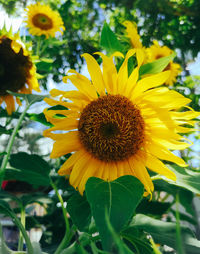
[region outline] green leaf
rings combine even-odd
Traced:
[[[154,74],[162,72],[167,66],[170,62],[171,61],[173,60],[176,55],[176,54],[174,51],[171,55],[164,57],[158,59],[150,63],[145,64],[140,67],[139,74],[141,76],[145,74]]]
[[[5,134],[11,134],[13,130],[14,129],[10,129],[8,130],[4,127],[0,125],[0,135]]]
[[[27,100],[29,104],[33,104],[33,103],[42,101],[45,98],[50,96],[48,95],[43,95],[29,94],[15,93],[16,92],[6,91],[10,94],[14,95],[14,96],[22,98],[26,100],[26,102]]]
[[[79,230],[80,231],[88,231],[88,228],[91,221],[91,210],[88,202],[85,196],[82,196],[77,192],[68,200],[67,205],[67,209],[73,222]]]
[[[4,152],[1,152],[0,155],[0,157],[6,155],[8,153]]]
[[[0,200],[0,214],[4,214],[9,216],[12,211],[10,208],[9,204],[5,201],[4,200]]]
[[[121,232],[121,236],[127,241],[132,245],[132,249],[137,253],[148,254],[152,254],[153,252],[152,246],[151,245],[148,239],[147,240],[147,235],[142,232],[142,231],[137,229],[133,227],[128,227],[128,228],[124,230]]]
[[[108,53],[108,55],[110,55],[117,51],[123,52],[123,47],[119,41],[118,40],[116,36],[110,28],[108,24],[106,23],[104,23],[104,24],[101,35],[100,44]]]
[[[188,190],[196,194],[200,194],[200,172],[195,172],[191,170],[180,167],[177,165],[172,165],[174,166],[168,165],[169,168],[175,173],[177,178],[176,181],[177,182],[170,181],[168,182],[174,185],[179,186]]]
[[[40,156],[36,155],[30,155],[24,152],[21,152],[16,154],[12,154],[9,161],[11,166],[14,168],[12,169],[7,169],[5,175],[5,179],[3,180],[16,180],[25,181],[31,184],[34,184],[38,186],[47,186],[50,184],[49,177],[50,168],[47,162],[43,160]]]
[[[126,245],[122,240],[119,235],[119,234],[116,233],[110,222],[109,217],[107,211],[106,212],[106,218],[105,216],[106,222],[106,226],[112,238],[113,242],[113,245],[111,241],[110,243],[110,250],[112,253],[129,254],[134,254]]]
[[[137,213],[149,214],[154,215],[161,215],[167,212],[167,211],[171,205],[171,203],[169,202],[162,203],[157,201],[153,201],[149,202],[149,200],[145,199],[144,198],[138,206],[136,210]]]
[[[143,186],[139,180],[135,177],[126,175],[119,178],[112,182],[102,181],[104,180],[94,177],[90,178],[86,184],[86,195],[91,207],[92,213],[99,231],[102,241],[105,250],[110,250],[111,247],[112,237],[107,227],[106,220],[106,211],[108,214],[108,218],[115,232],[119,233],[126,224],[133,214],[138,204],[141,200],[143,195],[144,190]]]
[[[53,63],[54,61],[55,60],[48,58],[43,58],[45,57],[41,58],[40,57],[40,61],[48,63]]]
[[[35,171],[41,174],[41,175],[48,176],[50,171],[50,169],[49,164],[38,155],[29,154],[24,152],[18,152],[20,153],[12,154],[9,161],[9,162],[11,166],[15,168],[22,169],[26,170]]]
[[[52,126],[52,125],[49,121],[48,123],[45,117],[44,113],[34,114],[36,113],[32,113],[30,114],[29,115],[30,120],[39,122],[43,124],[44,125],[48,126]]]
[[[166,245],[175,249],[176,249],[176,223],[170,222],[166,222],[155,219],[152,218],[144,215],[138,214],[133,219],[133,220],[130,225],[134,228],[142,229],[143,230],[151,235],[156,243],[164,245]],[[199,254],[200,248],[200,241],[197,240],[192,232],[189,228],[185,226],[181,226],[181,233],[184,245],[184,250],[185,248],[186,253],[195,254]]]

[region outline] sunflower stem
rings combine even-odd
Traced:
[[[6,170],[6,168],[10,155],[14,141],[16,135],[23,120],[25,116],[27,111],[29,108],[31,104],[29,104],[28,101],[24,110],[20,116],[16,125],[9,140],[5,151],[6,153],[3,158],[2,165],[1,163],[0,176],[0,190],[1,188],[2,182],[4,178]]]
[[[18,251],[23,251],[23,236],[21,230],[20,233],[18,245]],[[25,214],[25,208],[23,207],[21,207],[21,223],[25,229],[25,219],[26,221]]]
[[[15,213],[8,211],[8,212],[10,216],[13,220],[13,221],[17,227],[18,227],[22,234],[25,240],[27,249],[27,253],[30,254],[34,254],[33,246],[32,245],[29,237],[26,231],[24,226],[22,225],[21,221],[20,221]]]
[[[179,193],[177,193],[176,196],[176,238],[177,250],[179,254],[185,254],[185,252],[183,248],[183,244],[181,234],[180,220],[179,209]]]
[[[39,37],[37,41],[36,55],[39,57],[41,56],[39,55],[40,53],[41,39],[41,37]]]
[[[65,225],[66,229],[64,237],[61,242],[56,251],[54,254],[58,254],[61,253],[61,252],[68,244],[71,239],[72,235],[72,231],[71,233],[70,230],[69,221],[67,215],[67,211],[65,207],[64,206],[64,202],[62,197],[58,191],[57,187],[56,186],[53,182],[54,181],[50,180],[51,184],[51,185],[55,191],[56,194],[61,204],[63,215],[65,221]]]

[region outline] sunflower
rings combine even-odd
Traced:
[[[27,14],[27,18],[26,22],[30,32],[33,36],[34,35],[38,36],[45,35],[47,39],[50,36],[55,37],[55,33],[59,31],[62,34],[65,29],[64,25],[59,13],[55,11],[52,10],[49,6],[50,5],[42,5],[38,2],[39,3],[29,5],[26,10]]]
[[[160,46],[158,42],[156,41],[152,42],[154,43],[150,48],[146,49],[148,57],[148,62],[151,62],[163,57],[168,56],[174,52],[166,46]],[[168,85],[173,85],[176,81],[177,74],[178,75],[181,71],[181,67],[179,64],[175,63],[172,61],[171,60],[165,69],[166,70],[170,70],[170,75],[168,79],[166,80],[165,84]]]
[[[127,33],[126,37],[127,37],[130,39],[131,45],[133,48],[143,48],[143,46],[140,40],[140,35],[138,33],[137,29],[137,25],[133,22],[126,20],[123,24],[126,28],[126,35]]]
[[[81,194],[84,192],[86,182],[89,177],[97,177],[106,180],[111,181],[123,175],[132,175],[138,178],[144,185],[147,192],[151,193],[154,188],[152,181],[148,173],[147,168],[172,180],[176,180],[176,175],[160,160],[167,160],[176,163],[181,166],[186,166],[185,162],[180,158],[174,155],[169,149],[184,149],[190,145],[184,141],[183,137],[178,133],[186,133],[192,130],[183,126],[186,123],[193,125],[192,119],[200,114],[186,107],[187,111],[183,112],[179,111],[181,107],[184,107],[191,101],[175,91],[171,91],[166,87],[160,86],[169,78],[170,72],[167,71],[139,79],[139,69],[144,60],[144,55],[142,49],[132,49],[128,51],[123,63],[118,72],[113,61],[113,56],[118,56],[123,54],[117,53],[109,57],[101,53],[97,53],[103,58],[103,70],[101,71],[100,67],[94,58],[87,53],[82,55],[86,61],[91,80],[80,74],[74,70],[70,70],[68,76],[64,77],[63,82],[71,81],[75,85],[78,90],[72,91],[62,91],[55,89],[50,91],[51,96],[61,98],[45,98],[45,101],[51,106],[60,105],[64,106],[62,110],[45,109],[44,112],[47,120],[51,122],[54,126],[44,131],[44,136],[52,138],[55,142],[50,157],[55,158],[71,153],[70,158],[65,161],[58,172],[61,175],[69,176],[69,181],[71,185],[78,189]],[[136,53],[138,65],[128,77],[127,63],[129,58]]]
[[[15,99],[20,106],[21,104],[20,100],[14,96],[10,95],[7,90],[14,92],[21,93],[31,93],[33,89],[40,92],[38,82],[36,76],[36,68],[32,61],[28,51],[26,49],[24,44],[20,40],[19,34],[17,33],[13,35],[11,31],[6,31],[4,28],[0,33],[0,104],[5,103],[8,114],[11,114],[15,109]]]

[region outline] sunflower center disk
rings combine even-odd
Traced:
[[[0,96],[7,95],[7,90],[9,90],[15,92],[19,91],[26,83],[26,82],[30,76],[30,70],[32,67],[32,63],[29,58],[28,56],[24,56],[24,53],[22,48],[17,54],[11,47],[12,40],[5,36],[0,38]]]
[[[82,144],[89,153],[100,160],[108,162],[124,160],[135,154],[141,147],[144,141],[144,122],[139,110],[130,100],[123,96],[119,95],[106,95],[93,101],[84,108],[81,114],[78,127],[80,139]]]
[[[32,19],[33,24],[37,27],[38,27],[43,30],[48,30],[52,28],[53,26],[52,20],[46,15],[41,13],[37,13],[39,14],[34,15]]]

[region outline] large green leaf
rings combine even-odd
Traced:
[[[101,35],[100,44],[108,53],[108,55],[110,55],[116,51],[124,52],[123,51],[123,47],[118,40],[116,36],[110,28],[108,24],[106,23],[104,23],[104,24]]]
[[[176,223],[170,222],[166,222],[155,219],[152,218],[144,215],[139,214],[134,217],[134,218],[130,225],[134,228],[142,229],[143,230],[151,235],[156,243],[160,244],[164,244],[175,249],[176,249]],[[195,254],[199,254],[200,252],[200,241],[197,240],[194,236],[191,230],[185,226],[181,226],[182,243],[186,252],[186,253]]]
[[[21,153],[13,154],[11,156],[9,162],[13,169],[7,169],[5,175],[5,179],[3,180],[18,180],[25,181],[31,184],[39,185],[44,186],[48,186],[50,182],[49,181],[49,176],[50,168],[47,162],[43,160],[40,156],[36,155],[31,155],[24,152],[19,152]]]
[[[88,229],[88,227],[91,221],[91,211],[90,206],[85,196],[82,196],[77,192],[68,200],[67,205],[67,209],[73,222],[77,227],[80,231],[87,231]]]
[[[175,173],[177,178],[176,181],[177,182],[171,181],[169,181],[170,183],[174,185],[179,186],[188,190],[196,194],[200,194],[200,172],[195,172],[191,170],[184,168],[180,167],[177,165],[172,165],[174,166],[168,165],[169,168]]]
[[[150,63],[145,64],[141,66],[139,72],[140,76],[147,74],[154,74],[162,72],[167,66],[169,63],[169,62],[173,60],[176,55],[176,53],[175,52],[170,55],[165,57],[163,57],[154,61]]]
[[[108,218],[115,232],[119,233],[122,229],[128,222],[142,198],[144,190],[143,186],[140,181],[136,178],[132,176],[127,175],[119,178],[112,182],[102,181],[104,180],[94,177],[90,178],[86,184],[86,195],[91,207],[92,213],[99,231],[100,235],[102,239],[102,243],[105,250],[111,250],[113,241],[112,236],[107,226],[106,218],[106,214],[108,214]]]

